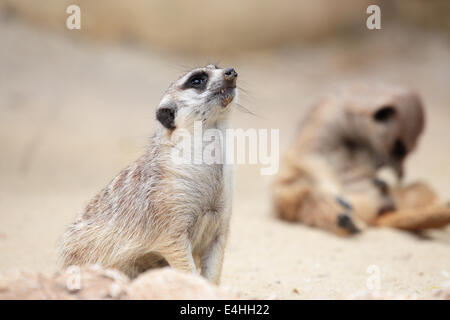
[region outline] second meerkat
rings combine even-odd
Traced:
[[[236,94],[237,73],[233,68],[221,69],[214,65],[204,67],[191,70],[172,84],[165,93],[156,111],[157,129],[145,154],[121,172],[89,202],[85,210],[64,234],[60,242],[60,255],[63,266],[97,263],[107,267],[116,268],[132,277],[152,267],[167,265],[183,271],[197,273],[197,266],[204,277],[215,283],[219,282],[223,263],[224,251],[228,233],[232,198],[232,169],[230,164],[176,164],[171,157],[173,151],[180,148],[176,133],[180,128],[193,132],[194,122],[201,121],[203,129],[217,129],[223,131],[227,128],[231,109],[230,105]]]

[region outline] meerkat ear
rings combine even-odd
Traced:
[[[388,105],[386,106],[384,106],[375,111],[375,112],[373,115],[374,120],[378,122],[385,122],[393,118],[396,114],[396,110],[394,106]]]
[[[174,106],[164,106],[157,109],[156,116],[157,120],[165,127],[170,130],[174,129],[176,128],[175,123],[175,119],[176,107]]]

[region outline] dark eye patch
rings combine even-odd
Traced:
[[[192,88],[199,90],[205,90],[208,79],[208,75],[207,73],[202,71],[194,74],[190,76],[183,86],[183,89],[187,89]]]
[[[392,157],[396,159],[401,160],[407,155],[407,151],[406,147],[402,141],[398,139],[397,139],[392,150]]]
[[[393,118],[396,114],[396,111],[394,107],[389,105],[388,106],[384,106],[379,109],[374,113],[373,117],[375,121],[380,122],[386,122]]]

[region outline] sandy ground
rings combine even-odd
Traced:
[[[428,111],[428,125],[417,152],[412,155],[408,163],[408,182],[420,178],[430,182],[444,199],[450,199],[450,50],[449,39],[429,34],[413,33],[393,27],[370,33],[363,39],[348,39],[343,42],[254,53],[242,54],[232,58],[195,59],[158,53],[140,48],[95,45],[36,30],[11,20],[0,24],[0,271],[27,270],[52,271],[56,269],[55,243],[67,225],[94,194],[104,186],[116,173],[142,153],[154,128],[154,111],[164,90],[172,80],[190,66],[216,61],[225,66],[233,65],[239,73],[241,86],[247,91],[241,94],[240,102],[261,117],[256,117],[237,111],[233,116],[234,127],[247,128],[280,128],[281,151],[285,150],[294,135],[301,116],[311,102],[326,89],[342,81],[374,79],[414,86],[423,95]],[[381,291],[412,292],[423,297],[449,278],[450,268],[450,229],[429,232],[420,237],[409,233],[385,229],[373,229],[350,239],[342,238],[300,225],[281,222],[273,217],[270,199],[270,184],[272,177],[259,175],[259,166],[245,165],[236,167],[236,183],[231,232],[225,259],[223,284],[237,288],[248,298],[288,298],[292,299],[343,298],[359,290],[365,290],[369,265],[377,265],[381,271]]]

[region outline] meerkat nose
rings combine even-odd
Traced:
[[[226,68],[224,71],[224,78],[227,80],[232,80],[236,78],[237,78],[238,74],[237,73],[234,69],[235,68]]]

